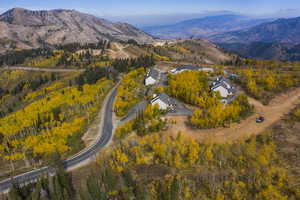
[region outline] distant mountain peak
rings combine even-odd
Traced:
[[[60,9],[48,10],[32,10],[21,8],[13,8],[0,15],[0,21],[3,21],[11,24],[26,25],[45,25],[45,19],[46,17],[55,15],[59,13],[79,13],[77,14],[81,13],[75,10]]]
[[[13,13],[24,12],[31,13],[46,12],[74,12],[72,11],[79,12],[73,9],[60,9],[44,10],[32,10],[24,8],[19,7],[15,7],[15,8],[10,9],[4,13]]]

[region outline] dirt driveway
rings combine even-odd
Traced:
[[[175,120],[177,124],[172,124],[166,132],[166,134],[174,135],[180,132],[185,135],[191,137],[195,139],[208,141],[220,143],[228,141],[234,141],[238,139],[246,138],[250,136],[259,134],[263,132],[283,116],[288,113],[298,104],[300,103],[300,87],[294,90],[284,94],[279,95],[272,100],[269,105],[265,106],[255,99],[249,98],[250,103],[255,106],[255,113],[246,119],[238,123],[233,124],[228,128],[221,128],[205,130],[201,130],[193,129],[189,127],[185,124],[188,119],[185,117],[168,117],[168,119]],[[265,122],[258,124],[255,120],[259,115],[263,115],[265,118]]]

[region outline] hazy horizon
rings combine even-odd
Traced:
[[[283,17],[293,17],[300,16],[300,4],[295,0],[287,0],[283,3],[279,0],[254,0],[250,2],[245,2],[241,0],[225,0],[221,3],[217,0],[202,1],[192,0],[181,1],[177,0],[166,0],[162,2],[157,0],[149,2],[134,0],[128,0],[125,2],[119,0],[103,1],[92,0],[78,1],[73,1],[67,0],[63,1],[53,0],[51,2],[34,0],[27,0],[26,2],[19,0],[11,0],[0,3],[0,12],[2,13],[12,8],[18,7],[33,10],[69,9],[74,9],[79,11],[106,18],[113,21],[120,21],[125,22],[139,26],[164,25],[165,24],[175,23],[184,20],[217,14],[228,13],[240,14],[259,17],[272,17],[276,18]]]

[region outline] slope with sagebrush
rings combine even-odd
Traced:
[[[173,61],[193,62],[191,63],[199,62],[197,63],[218,64],[223,63],[228,61],[232,59],[232,56],[231,56],[218,46],[206,40],[198,39],[187,39],[183,40],[179,40],[166,46],[168,50],[169,57],[171,57]]]
[[[153,38],[149,35],[126,23],[113,23],[103,19],[99,18],[73,10],[61,10],[39,11],[33,11],[20,8],[16,8],[8,11],[1,15],[0,16],[0,44],[0,48],[9,50],[16,47],[24,49],[25,48],[34,48],[46,45],[64,44],[77,42],[84,43],[92,43],[101,40],[120,40],[125,41],[133,39],[141,43],[148,42],[152,42]]]

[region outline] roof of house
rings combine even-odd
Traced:
[[[174,73],[188,70],[199,71],[207,71],[212,72],[215,70],[212,68],[205,67],[201,67],[190,65],[183,65],[185,66],[180,66],[170,71],[170,72]]]
[[[224,82],[228,82],[230,81],[226,78],[222,76],[218,77],[217,76],[216,82],[221,82],[226,81]]]
[[[222,87],[228,90],[228,92],[234,92],[234,89],[230,81],[224,77],[218,77],[213,83],[213,84],[211,88],[213,90],[221,86]]]
[[[177,104],[176,103],[176,102],[173,98],[169,97],[166,93],[162,93],[158,94],[155,98],[151,100],[151,104],[152,103],[159,99],[160,100],[166,104],[171,105]]]
[[[215,70],[212,68],[207,67],[203,67],[199,69],[203,71],[208,71],[213,72]]]
[[[229,89],[233,87],[231,81],[227,79],[224,77],[218,77],[213,83],[213,87],[222,83],[227,89]]]
[[[156,70],[152,68],[151,68],[149,72],[147,74],[146,78],[151,77],[156,80],[157,80],[159,76],[159,72]]]
[[[219,82],[221,83],[218,83],[211,88],[213,90],[219,87],[222,87],[229,91],[230,90],[232,89],[230,88],[228,88],[226,84],[223,82]]]
[[[177,66],[176,71],[189,70],[200,70],[200,68],[196,66],[189,65],[185,65],[183,66],[178,67]]]

